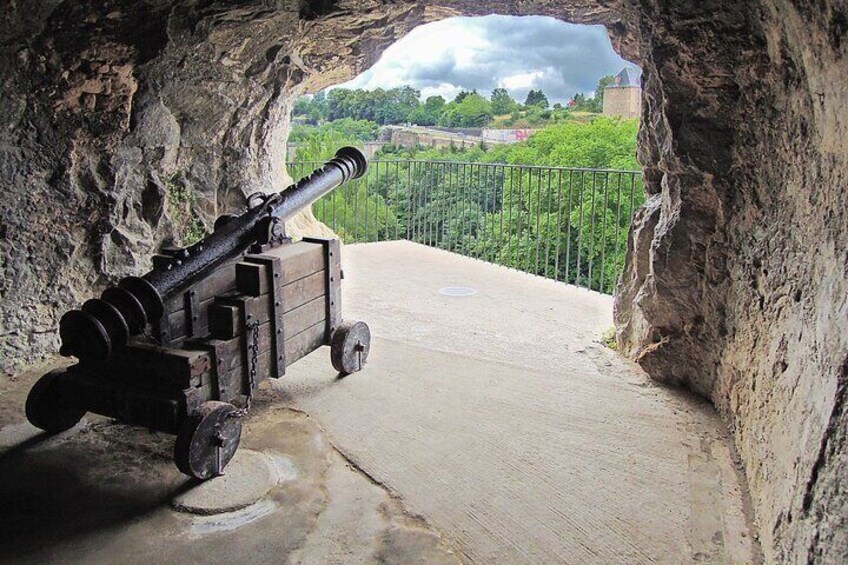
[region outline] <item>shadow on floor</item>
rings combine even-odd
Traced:
[[[122,526],[167,504],[173,496],[193,486],[194,482],[180,475],[172,466],[167,452],[161,453],[167,444],[164,437],[151,442],[145,441],[145,432],[104,423],[98,433],[92,433],[92,426],[67,436],[52,437],[40,434],[11,447],[0,456],[0,500],[2,504],[0,515],[0,553],[4,560],[14,561],[25,558],[31,553],[67,543],[75,539]],[[135,439],[138,443],[135,447],[129,444]]]

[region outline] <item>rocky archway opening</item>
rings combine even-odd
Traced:
[[[636,153],[636,140],[641,93],[638,68],[613,51],[604,25],[570,24],[548,16],[494,16],[449,18],[418,27],[385,50],[376,64],[349,81],[297,99],[287,151],[291,176],[300,178],[344,144],[360,145],[372,161],[367,176],[314,204],[315,216],[349,243],[407,240],[611,295],[624,263],[630,219],[645,198]],[[611,328],[612,300],[604,314]]]
[[[620,345],[657,380],[683,384],[712,400],[732,429],[750,486],[766,558],[777,560],[844,560],[848,552],[847,499],[838,479],[846,457],[848,365],[845,180],[848,169],[848,121],[844,114],[848,17],[841,3],[791,4],[777,0],[699,4],[614,2],[382,2],[380,1],[301,2],[289,9],[264,3],[164,2],[10,2],[2,16],[2,155],[3,339],[0,352],[7,373],[53,350],[57,315],[107,281],[146,269],[146,258],[156,245],[187,227],[179,211],[192,209],[208,222],[219,210],[240,205],[246,192],[281,185],[285,179],[281,158],[292,102],[301,92],[344,81],[366,67],[387,45],[421,23],[458,14],[550,15],[569,22],[606,24],[616,49],[643,68],[644,103],[640,149],[648,200],[633,228],[629,260],[617,292],[616,313]]]

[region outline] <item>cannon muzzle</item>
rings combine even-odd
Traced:
[[[85,362],[99,362],[107,360],[114,349],[125,345],[129,337],[140,334],[148,324],[158,321],[163,314],[165,302],[187,289],[223,262],[245,252],[252,245],[265,238],[285,221],[321,197],[347,181],[363,176],[367,169],[367,160],[360,150],[352,147],[344,147],[338,151],[332,159],[305,177],[280,192],[251,199],[248,210],[241,215],[217,222],[215,231],[204,239],[175,253],[170,260],[141,277],[128,277],[104,291],[99,299],[91,299],[84,303],[80,310],[71,310],[60,319],[61,355],[74,356]]]

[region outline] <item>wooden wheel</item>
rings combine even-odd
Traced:
[[[61,368],[47,373],[37,381],[30,391],[26,400],[25,409],[26,416],[31,424],[51,434],[56,434],[68,430],[77,424],[84,415],[86,410],[75,407],[68,397],[67,391],[62,378],[65,373]]]
[[[370,328],[363,322],[359,321],[341,322],[333,335],[331,341],[331,361],[335,369],[342,375],[347,375],[361,370],[366,362],[370,349]]]
[[[225,402],[210,401],[202,404],[197,412],[188,416],[177,435],[174,451],[174,461],[181,472],[199,479],[206,479],[223,474],[223,470],[232,458],[239,445],[241,434],[241,415],[233,405]]]

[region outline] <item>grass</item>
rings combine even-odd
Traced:
[[[186,186],[178,174],[164,180],[167,193],[167,205],[168,213],[172,220],[176,232],[177,244],[185,246],[195,243],[207,235],[207,231],[196,211],[198,203],[196,192]]]
[[[600,343],[609,348],[615,351],[618,351],[618,346],[616,338],[616,331],[614,327],[611,327],[603,333],[600,340]]]

